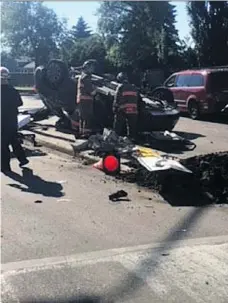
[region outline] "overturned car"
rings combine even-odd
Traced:
[[[46,67],[41,66],[36,69],[35,74],[35,87],[47,109],[53,114],[65,120],[72,121],[77,113],[77,105],[76,101],[77,89],[77,78],[80,71],[76,69],[69,71],[66,64],[59,60],[51,60]],[[175,126],[179,119],[179,111],[170,100],[161,100],[157,98],[144,95],[141,95],[141,98],[139,106],[139,120],[138,124],[139,132],[144,132],[172,130]],[[118,83],[110,80],[110,78],[92,75],[92,80],[97,89],[94,99],[94,125],[96,130],[103,130],[103,128],[110,128],[113,124],[113,118],[112,105]]]

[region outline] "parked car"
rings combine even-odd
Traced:
[[[206,114],[210,114],[219,113],[223,111],[228,104],[228,66],[224,67],[216,67],[204,69],[192,70],[188,70],[179,72],[172,74],[165,82],[163,87],[168,88],[172,91],[174,100],[178,107],[181,112],[187,112],[192,119],[198,119],[201,115]],[[156,92],[162,91],[162,88],[157,88]]]

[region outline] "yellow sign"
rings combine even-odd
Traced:
[[[160,154],[157,152],[149,148],[138,146],[137,145],[139,156],[140,157],[160,157]]]

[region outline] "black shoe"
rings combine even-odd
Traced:
[[[21,167],[22,167],[28,164],[30,162],[28,161],[30,160],[26,159],[22,161],[21,161],[19,165]]]

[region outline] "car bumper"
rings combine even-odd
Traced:
[[[165,113],[159,115],[152,112],[151,111],[149,122],[147,119],[147,123],[140,123],[141,127],[141,131],[149,131],[147,132],[155,131],[159,131],[172,130],[175,126],[179,120],[180,115],[179,113],[173,114],[163,114]]]
[[[228,111],[228,100],[225,102],[217,102],[212,104],[206,103],[201,103],[200,106],[200,112],[203,114],[221,113],[227,113]]]

